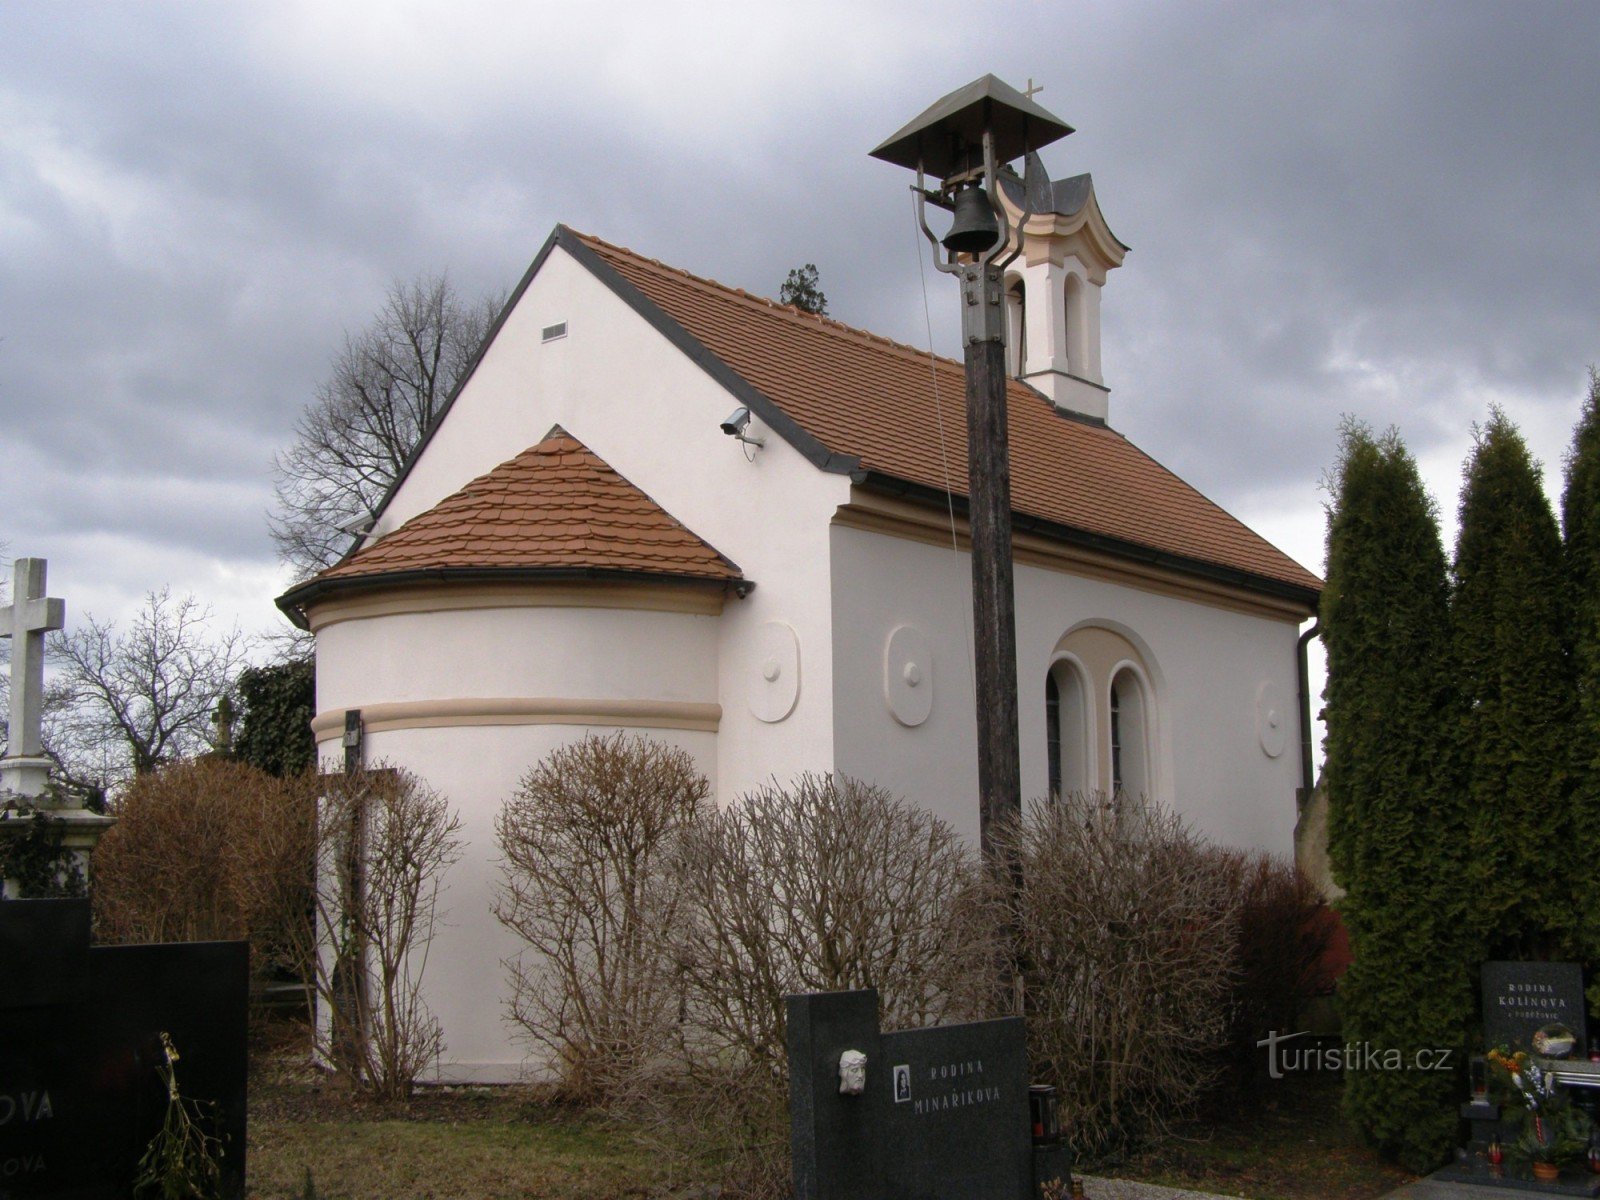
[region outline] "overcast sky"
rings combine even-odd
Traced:
[[[1449,518],[1472,424],[1499,402],[1530,438],[1554,491],[1591,362],[1600,361],[1600,4],[898,3],[326,3],[102,3],[0,0],[0,537],[10,554],[45,556],[70,616],[124,617],[151,587],[193,592],[252,631],[278,622],[270,600],[285,585],[266,532],[273,461],[345,334],[366,324],[391,280],[445,270],[467,296],[507,290],[558,221],[734,286],[773,295],[791,266],[815,261],[834,317],[919,345],[927,342],[905,172],[867,158],[867,150],[936,98],[986,72],[1045,85],[1037,100],[1079,129],[1044,155],[1055,177],[1090,171],[1110,227],[1133,249],[1104,290],[1104,366],[1114,427],[1316,570],[1322,565],[1322,490],[1342,413],[1401,428]],[[954,285],[929,272],[938,350],[956,351]]]

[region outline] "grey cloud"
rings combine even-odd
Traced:
[[[287,10],[177,4],[72,8],[23,0],[0,7],[0,112],[21,111],[63,145],[115,211],[74,199],[25,135],[0,146],[0,420],[38,477],[0,483],[13,553],[68,530],[146,537],[203,554],[269,559],[262,516],[270,501],[270,463],[346,331],[364,325],[390,279],[445,267],[468,295],[508,289],[558,220],[733,285],[773,294],[790,266],[816,261],[835,316],[918,346],[927,340],[905,173],[867,159],[866,150],[941,93],[985,71],[1047,84],[1041,100],[1080,129],[1046,154],[1057,176],[1091,170],[1109,222],[1134,250],[1105,290],[1106,365],[1115,425],[1225,505],[1303,492],[1312,519],[1341,411],[1399,425],[1419,451],[1456,441],[1493,391],[1576,412],[1575,381],[1595,350],[1600,254],[1594,181],[1600,154],[1600,22],[1581,4],[1231,5],[1001,6],[968,42],[955,38],[956,6],[889,5],[856,44],[817,47],[726,88],[643,53],[588,63],[627,22],[619,9],[601,31],[574,9],[503,96],[458,87],[473,61],[428,60],[406,105],[314,73],[265,38]],[[955,352],[956,307],[947,280],[928,273],[935,347]],[[74,487],[46,513],[26,496],[89,476],[117,483]]]

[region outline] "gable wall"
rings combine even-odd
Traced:
[[[1022,790],[1024,802],[1047,792],[1045,680],[1057,648],[1072,631],[1096,624],[1122,636],[1092,642],[1091,657],[1105,645],[1131,644],[1141,652],[1154,696],[1150,772],[1153,793],[1216,842],[1291,853],[1299,752],[1295,662],[1297,626],[1290,620],[1265,617],[1020,562],[1015,571]],[[973,698],[970,563],[967,553],[836,523],[832,538],[835,639],[835,739],[837,767],[926,805],[975,840],[978,831],[975,711]],[[923,630],[933,650],[933,706],[925,723],[909,728],[895,720],[885,699],[885,646],[892,631],[903,624]],[[1258,727],[1259,694],[1264,685],[1275,691],[1288,737],[1277,758],[1262,752]],[[1109,775],[1103,735],[1098,758],[1101,779]],[[1097,686],[1109,686],[1103,664],[1096,664]]]
[[[389,505],[376,531],[385,532],[542,438],[553,424],[560,424],[687,526],[739,565],[756,587],[746,599],[729,598],[720,619],[718,691],[723,710],[715,783],[723,803],[769,776],[828,766],[832,753],[830,625],[826,574],[828,517],[849,491],[846,477],[822,473],[755,420],[749,432],[768,441],[750,460],[718,426],[738,402],[566,252],[556,246],[524,292],[475,372]],[[793,627],[800,649],[800,694],[793,714],[777,724],[762,723],[750,713],[745,696],[759,672],[755,629],[774,620]],[[541,329],[565,320],[567,337],[543,344]]]
[[[448,1080],[509,1080],[542,1070],[502,1019],[509,994],[502,962],[520,949],[491,915],[498,874],[492,819],[532,765],[558,747],[590,733],[642,732],[687,749],[724,803],[775,775],[781,778],[832,765],[828,520],[850,487],[845,477],[823,474],[769,431],[752,422],[751,434],[768,438],[751,462],[718,426],[738,402],[560,247],[547,257],[385,512],[379,535],[538,441],[558,423],[740,568],[758,586],[743,600],[729,595],[717,612],[586,605],[582,592],[593,585],[524,587],[520,601],[488,589],[480,606],[386,612],[384,603],[348,605],[317,634],[320,755],[337,759],[343,708],[360,707],[375,720],[367,735],[366,760],[408,767],[446,796],[461,817],[468,844],[446,887],[447,926],[431,950],[426,990],[448,1044],[440,1077]],[[793,711],[773,724],[758,720],[746,693],[768,687],[762,676],[764,625],[787,624],[800,648],[800,687]],[[566,338],[544,343],[541,329],[567,321]]]

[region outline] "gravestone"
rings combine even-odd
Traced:
[[[180,1056],[175,1068],[180,1094],[203,1104],[211,1132],[221,1139],[222,1196],[243,1196],[246,1141],[246,1060],[247,946],[243,942],[90,947],[88,900],[17,900],[0,902],[0,1200],[40,1197],[116,1200],[131,1196],[138,1161],[164,1120],[169,1097],[156,1067],[165,1061],[160,1035],[166,1032]]]
[[[1486,1048],[1505,1047],[1537,1053],[1533,1036],[1547,1025],[1563,1026],[1575,1036],[1573,1059],[1549,1065],[1555,1077],[1566,1085],[1594,1086],[1594,1067],[1583,1059],[1588,1048],[1586,1016],[1581,967],[1570,963],[1496,961],[1481,964],[1483,1029]],[[1486,1152],[1491,1140],[1509,1147],[1523,1132],[1523,1115],[1518,1108],[1505,1109],[1491,1098],[1463,1103],[1458,1113],[1471,1125],[1471,1140],[1454,1161],[1432,1174],[1431,1179],[1453,1183],[1468,1183],[1481,1187],[1584,1197],[1600,1197],[1600,1178],[1585,1167],[1567,1167],[1555,1182],[1535,1181],[1527,1163],[1509,1159],[1501,1164],[1489,1162]]]
[[[11,639],[10,709],[8,718],[6,755],[0,762],[0,787],[21,795],[38,795],[44,790],[50,766],[44,755],[41,735],[43,707],[45,634],[65,627],[65,601],[46,596],[47,565],[45,559],[21,558],[15,560],[12,603],[0,608],[0,636]]]
[[[1034,1194],[1035,1156],[1030,1120],[1024,1026],[1020,1018],[883,1033],[879,1029],[876,991],[788,996],[787,1019],[790,1076],[792,1165],[796,1200],[933,1200],[980,1197],[986,1200],[1022,1200]],[[866,1055],[864,1087],[858,1095],[841,1091],[841,1058],[850,1050]],[[1065,1164],[1049,1169],[1065,1181]]]
[[[1532,1035],[1546,1025],[1559,1024],[1570,1030],[1577,1040],[1575,1055],[1582,1059],[1588,1050],[1585,1001],[1581,966],[1571,963],[1527,962],[1485,962],[1482,967],[1482,994],[1485,1042],[1490,1048],[1503,1044],[1515,1049],[1533,1050]]]
[[[14,564],[12,603],[0,607],[0,637],[11,641],[9,710],[5,727],[6,749],[0,760],[0,838],[22,836],[38,828],[36,821],[47,821],[58,839],[58,844],[85,880],[91,850],[115,819],[86,810],[75,798],[50,786],[51,760],[44,754],[42,738],[45,636],[65,627],[65,601],[46,596],[47,562],[39,558],[18,558]],[[16,886],[0,875],[0,899],[17,899]]]

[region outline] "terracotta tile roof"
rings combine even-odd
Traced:
[[[965,497],[967,451],[962,364],[688,274],[597,239],[562,228],[558,233],[592,254],[834,455],[855,457],[863,471],[943,492],[946,478],[955,494]],[[1320,579],[1108,427],[1063,416],[1039,393],[1014,379],[1007,390],[1014,512],[1123,546],[1224,568],[1297,590],[1320,590]]]
[[[476,479],[354,556],[314,577],[313,584],[420,571],[587,571],[732,582],[742,579],[739,569],[670,515],[570,434],[557,427],[541,442]]]

